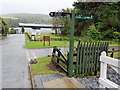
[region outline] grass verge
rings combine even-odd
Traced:
[[[37,64],[32,64],[30,65],[31,69],[31,76],[37,75],[48,74],[53,74],[58,72],[56,71],[50,70],[47,65],[51,62],[51,57],[44,57],[40,58],[37,58]]]

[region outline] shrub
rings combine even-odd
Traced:
[[[96,28],[94,25],[92,25],[88,28],[87,35],[87,36],[91,38],[92,39],[96,39],[96,40],[100,38],[100,33]]]
[[[11,34],[16,34],[16,30],[12,28],[11,29],[8,33]]]

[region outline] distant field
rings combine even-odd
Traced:
[[[1,17],[4,19],[14,19],[14,20],[19,18],[11,17]]]

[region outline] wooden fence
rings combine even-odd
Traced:
[[[104,51],[108,52],[108,43],[105,42],[101,43],[103,42],[93,43],[85,43],[79,42],[77,50],[76,65],[76,71],[75,69],[77,75],[78,74],[85,74],[89,73],[94,72],[95,76],[97,73],[97,71],[100,71],[100,63],[99,58],[102,51]]]
[[[26,34],[28,38],[30,42],[31,40],[31,38],[28,33],[26,33]]]
[[[54,62],[66,73],[67,73],[68,60],[67,59],[61,52],[60,49],[56,48],[58,47],[53,47],[52,60]]]
[[[99,81],[100,85],[100,88],[113,88],[111,89],[116,88],[120,89],[120,86],[111,81],[107,79],[107,67],[108,63],[110,67],[111,66],[116,72],[120,74],[120,60],[118,59],[116,59],[106,56],[106,52],[104,50],[101,54],[100,59],[101,64],[100,75]]]
[[[101,52],[104,51],[108,52],[108,43],[104,42],[104,43],[99,42],[101,43],[83,43],[79,42],[77,48],[75,52],[76,52],[78,53],[74,53],[74,55],[73,66],[70,67],[73,67],[75,74],[87,74],[93,72],[95,73],[93,74],[96,74],[98,70],[99,72],[100,70],[100,62],[99,60]],[[53,48],[52,59],[55,63],[56,61],[56,64],[60,66],[67,74],[68,71],[68,61],[69,53],[68,53],[66,58],[57,47],[55,47]]]

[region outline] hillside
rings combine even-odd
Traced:
[[[47,15],[39,14],[34,14],[22,13],[18,13],[16,14],[8,14],[0,15],[1,16],[9,23],[11,27],[17,27],[19,22],[26,23],[32,23],[45,24],[51,24],[52,18]]]

